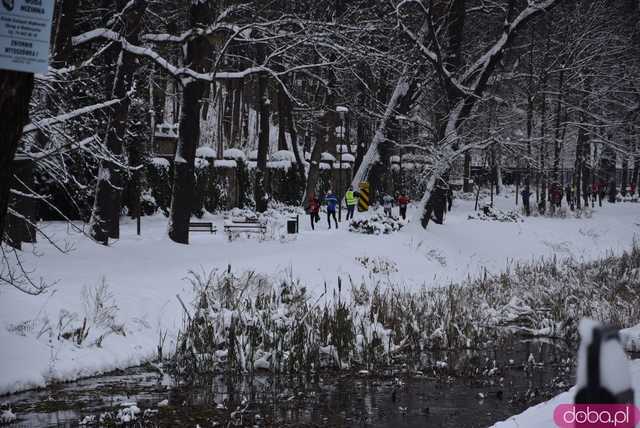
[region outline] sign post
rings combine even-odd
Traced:
[[[358,212],[364,212],[368,211],[369,205],[369,200],[370,191],[369,182],[360,182],[359,185],[358,209]]]
[[[0,69],[17,71],[21,72],[47,74],[49,61],[49,48],[54,5],[54,0],[0,0]]]

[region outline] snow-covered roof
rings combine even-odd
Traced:
[[[202,146],[197,148],[196,152],[196,156],[202,158],[216,158],[217,154],[215,150],[212,147],[208,146]]]
[[[287,161],[291,162],[295,161],[295,155],[292,151],[284,150],[279,150],[281,151],[277,151],[271,155],[271,160],[274,161]]]
[[[234,160],[228,160],[226,159],[222,160],[218,159],[214,161],[214,167],[219,168],[225,167],[229,168],[233,168],[237,167],[237,162]]]
[[[342,161],[345,162],[351,162],[349,163],[355,162],[355,156],[349,153],[346,153],[342,155]]]
[[[230,149],[225,149],[223,153],[223,157],[226,159],[235,160],[243,160],[247,159],[245,154],[242,150],[235,148],[228,148]]]
[[[332,154],[327,152],[323,152],[321,155],[321,161],[326,162],[332,162],[336,160],[336,159]]]
[[[329,164],[324,162],[320,162],[322,163],[319,163],[319,169],[323,170],[327,170],[332,169],[332,166]]]
[[[258,151],[256,150],[252,150],[248,152],[247,156],[249,160],[253,160],[253,161],[257,160],[258,156]]]
[[[267,168],[274,169],[290,169],[292,165],[291,161],[285,160],[281,160],[279,161],[275,161],[267,162]]]
[[[390,162],[393,163],[399,163],[400,161],[400,156],[396,155],[394,155],[390,157]]]
[[[336,112],[341,112],[345,113],[349,111],[349,109],[347,107],[343,106],[337,106],[336,108]]]

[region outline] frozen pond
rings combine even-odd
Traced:
[[[422,427],[427,426],[458,427],[484,427],[515,414],[568,388],[573,379],[573,353],[559,342],[521,342],[491,350],[458,352],[440,356],[448,361],[447,367],[417,370],[404,365],[378,373],[324,371],[305,379],[278,378],[262,375],[249,380],[220,376],[200,380],[196,386],[176,386],[168,375],[163,375],[151,365],[133,368],[103,376],[4,397],[0,402],[11,406],[18,417],[14,426],[46,427],[77,426],[83,419],[90,426],[102,419],[102,426],[120,426],[134,402],[140,411],[126,426],[228,426],[303,426]]]

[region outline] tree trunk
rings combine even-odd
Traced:
[[[335,107],[335,98],[330,87],[325,104],[330,110],[326,111],[320,121],[320,125],[317,140],[312,150],[305,192],[302,202],[304,204],[312,193],[316,193],[320,170],[321,155],[325,151],[335,150],[336,146],[335,133],[336,116]],[[336,194],[340,194],[337,190]]]
[[[10,198],[10,206],[18,215],[9,215],[7,220],[6,235],[7,243],[17,249],[21,249],[22,242],[36,242],[35,228],[32,224],[36,223],[35,215],[35,211],[37,199],[31,196],[34,185],[33,165],[33,161],[29,159],[14,161],[14,177],[11,181],[11,188],[23,194],[21,195],[12,194]]]
[[[639,192],[638,185],[638,181],[640,173],[640,153],[638,141],[637,136],[634,138],[633,151],[633,170],[631,180],[631,184],[636,187],[636,192]]]
[[[257,109],[259,116],[258,152],[254,191],[254,195],[257,212],[266,212],[268,204],[268,196],[266,187],[267,171],[267,159],[269,147],[270,115],[270,103],[267,92],[266,77],[262,72],[258,77]]]
[[[8,208],[10,196],[10,185],[14,171],[14,159],[22,134],[23,128],[28,121],[29,103],[33,89],[33,74],[1,70],[0,75],[0,122],[0,242],[4,242]]]
[[[292,149],[296,160],[296,167],[300,183],[306,183],[306,178],[304,160],[304,156],[301,152],[298,142],[298,136],[295,122],[293,114],[293,107],[289,98],[285,96],[285,106],[284,113],[286,117],[286,122],[290,136]],[[300,202],[304,202],[304,200]]]
[[[14,180],[12,187],[18,190],[21,194],[12,194],[10,203],[13,209],[23,217],[11,217],[11,227],[7,230],[15,247],[19,247],[22,242],[36,242],[36,234],[34,225],[37,221],[38,200],[33,197],[25,196],[32,193],[34,178],[33,162],[29,161],[22,161],[16,174],[25,185],[21,184],[18,180]],[[58,3],[54,30],[52,35],[53,45],[50,63],[52,67],[57,68],[66,66],[71,55],[72,49],[71,37],[73,32],[75,16],[79,0],[63,0]],[[54,114],[55,107],[45,91],[40,90],[41,105],[47,110]],[[38,130],[35,139],[36,145],[41,148],[45,148],[48,138],[42,131]]]
[[[72,39],[75,18],[79,2],[79,0],[63,0],[58,2],[60,10],[53,36],[53,46],[51,62],[51,66],[56,68],[67,65],[72,49]]]
[[[404,70],[403,74],[398,80],[394,90],[387,104],[384,115],[380,120],[378,124],[370,145],[361,162],[352,180],[351,187],[356,188],[360,182],[367,179],[371,169],[379,157],[379,147],[386,139],[387,128],[395,115],[396,110],[405,97],[412,97],[412,86],[410,80],[407,76],[408,70]],[[359,147],[360,151],[363,148]]]
[[[137,61],[133,54],[121,49],[112,92],[112,97],[122,99],[116,106],[110,117],[104,143],[114,159],[103,159],[100,164],[95,199],[90,222],[90,235],[97,241],[107,245],[109,238],[119,239],[119,221],[122,202],[122,190],[124,181],[122,175],[121,167],[117,165],[116,160],[122,161],[123,144],[126,138],[126,133],[130,100],[128,93],[132,87]],[[132,6],[125,12],[123,34],[128,43],[138,44],[142,21],[147,5],[146,0],[136,0]]]
[[[471,177],[471,165],[472,157],[470,151],[464,153],[463,181],[463,192],[468,193],[472,191],[473,189]]]
[[[281,86],[279,86],[278,95],[278,150],[288,150],[286,138],[287,121],[288,117],[287,110],[287,100],[288,98]]]
[[[622,196],[626,196],[628,183],[629,179],[628,180],[629,174],[628,175],[629,166],[628,157],[624,152],[622,155],[622,163],[621,192]],[[628,147],[632,146],[631,145],[629,140],[627,147]]]
[[[540,122],[540,141],[539,164],[540,171],[539,178],[541,186],[540,188],[539,203],[539,208],[542,214],[546,211],[547,193],[547,189],[548,185],[547,180],[546,159],[547,155],[546,138],[546,91],[547,77],[545,73],[543,77],[542,88],[542,98]]]
[[[560,166],[561,144],[560,140],[561,124],[561,116],[562,106],[563,90],[564,64],[560,71],[558,83],[558,91],[556,107],[556,113],[554,135],[554,164],[553,168],[554,174],[554,181],[559,184],[561,182],[560,175]]]
[[[168,233],[169,237],[176,243],[189,244],[189,223],[191,215],[194,190],[195,154],[199,142],[200,132],[199,124],[200,116],[200,101],[206,90],[207,83],[199,80],[189,80],[185,83],[182,93],[182,106],[180,116],[180,131],[174,166],[174,176]],[[211,49],[207,37],[198,37],[187,42],[185,64],[197,72],[206,72]],[[190,8],[190,15],[191,27],[195,28],[207,26],[211,20],[211,12],[208,2],[192,2]]]
[[[234,147],[238,147],[242,135],[241,128],[241,112],[243,83],[243,79],[237,79],[232,82],[233,94],[233,103],[231,121],[231,134],[229,144]]]

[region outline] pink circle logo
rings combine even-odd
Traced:
[[[631,404],[560,404],[554,411],[554,421],[557,427],[564,428],[634,428],[639,421],[640,410]]]

